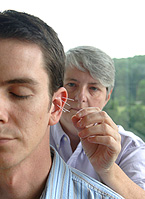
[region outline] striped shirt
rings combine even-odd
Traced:
[[[45,188],[40,198],[41,199],[103,199],[120,199],[124,197],[122,197],[106,186],[102,184],[94,179],[73,168],[72,168],[66,164],[54,149],[51,149],[51,153],[53,154],[53,162]]]

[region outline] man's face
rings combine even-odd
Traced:
[[[90,107],[99,107],[101,110],[105,106],[109,99],[110,95],[109,95],[107,99],[106,98],[107,92],[105,87],[98,81],[92,78],[88,72],[83,72],[79,70],[76,68],[67,68],[65,73],[64,82],[64,86],[68,92],[68,97],[74,100],[75,101],[68,100],[68,102],[70,105],[71,106],[65,105],[65,107],[71,112],[66,112],[62,114],[61,121],[62,125],[64,126],[68,126],[69,129],[72,125],[73,126],[71,119],[72,116],[81,109],[83,108]]]
[[[0,39],[0,168],[8,168],[18,164],[25,159],[31,155],[32,155],[36,148],[39,152],[40,150],[44,139],[48,139],[47,143],[49,148],[49,140],[48,125],[50,117],[50,99],[48,93],[49,92],[48,87],[49,83],[47,74],[43,68],[42,53],[40,49],[37,45],[18,41],[13,39]]]

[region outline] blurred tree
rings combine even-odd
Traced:
[[[127,130],[129,130],[133,132],[145,140],[145,56],[137,56],[130,58],[114,59],[114,62],[116,70],[116,78],[114,90],[113,90],[111,98],[109,102],[104,109],[112,118],[116,124],[120,124],[121,125]]]
[[[140,81],[138,85],[137,92],[137,100],[140,101],[145,105],[145,79],[144,79]]]

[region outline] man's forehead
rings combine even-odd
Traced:
[[[9,57],[10,59],[12,55],[13,57],[13,53],[14,54],[18,56],[22,56],[21,55],[29,57],[30,52],[31,53],[31,57],[33,52],[35,59],[36,57],[36,53],[38,58],[38,55],[42,57],[43,57],[42,55],[42,51],[40,47],[36,44],[31,42],[19,40],[14,38],[9,38],[7,39],[0,39],[0,54],[4,54],[6,50],[8,54],[9,52]]]
[[[45,70],[43,57],[41,49],[37,45],[30,43],[19,41],[15,39],[0,39],[0,72],[1,70],[0,77],[0,84],[16,84],[16,83],[36,85],[42,81],[47,78],[47,84],[48,82],[48,75],[46,70]]]

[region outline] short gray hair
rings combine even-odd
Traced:
[[[107,96],[111,90],[112,89],[113,89],[115,81],[115,70],[114,63],[110,56],[109,56],[104,52],[97,48],[90,46],[78,46],[78,47],[70,49],[70,50],[66,52],[66,57],[65,68],[71,67],[74,68],[74,67],[82,71],[88,71],[92,77],[93,78],[99,81],[103,86],[107,88]]]

